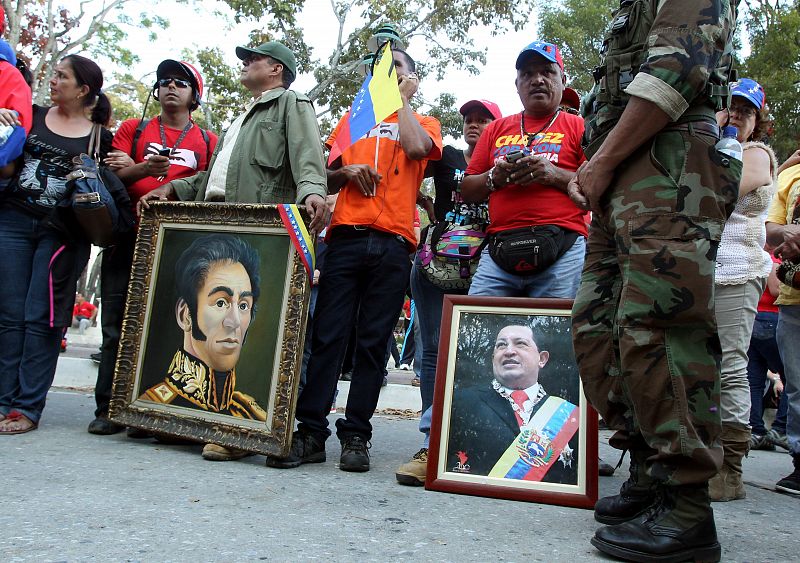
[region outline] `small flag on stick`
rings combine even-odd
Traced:
[[[375,62],[372,74],[366,77],[352,104],[350,111],[348,112],[331,149],[328,161],[329,164],[333,163],[346,149],[363,137],[374,127],[384,119],[402,107],[402,100],[399,92],[396,69],[394,63],[390,43],[386,42],[381,47],[376,54]]]

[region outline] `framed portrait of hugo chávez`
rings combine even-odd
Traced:
[[[443,310],[426,488],[433,490],[589,508],[593,507],[598,494],[597,471],[597,416],[583,395],[571,339],[571,300],[481,297],[473,296],[446,296]]]
[[[296,237],[299,232],[309,241],[296,206],[157,202],[143,213],[137,239],[109,416],[118,423],[155,432],[266,454],[281,455],[288,453],[303,347],[310,286],[306,267],[310,262],[310,249]]]

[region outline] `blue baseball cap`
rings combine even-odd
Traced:
[[[564,69],[564,63],[560,51],[556,45],[543,41],[535,41],[520,51],[516,61],[516,69],[519,70],[524,60],[529,56],[534,54],[542,57],[549,61],[558,64],[563,73]]]
[[[763,109],[765,102],[765,94],[764,89],[760,84],[753,80],[748,78],[743,78],[732,85],[731,95],[743,97],[755,106],[759,110]]]

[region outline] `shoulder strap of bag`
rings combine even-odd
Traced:
[[[441,221],[429,227],[432,229],[431,236],[431,247],[435,249],[442,236],[451,226],[450,222],[446,220]]]
[[[98,124],[93,124],[92,130],[91,130],[87,154],[95,160],[96,162],[99,161],[100,141],[101,131],[101,126]]]
[[[210,147],[210,137],[207,131],[203,128],[199,128],[202,136],[204,140],[206,147],[207,156],[206,165],[207,169],[210,165],[211,157],[212,155]]]
[[[131,152],[130,157],[136,162],[137,146],[138,142],[144,130],[147,126],[150,123],[151,119],[143,120],[142,118],[136,128],[132,139]]]

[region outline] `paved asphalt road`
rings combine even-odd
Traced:
[[[0,561],[333,561],[605,561],[587,541],[597,526],[590,511],[537,504],[447,494],[396,485],[393,471],[419,447],[417,420],[376,416],[371,471],[363,474],[344,473],[337,468],[339,446],[333,439],[328,444],[328,462],[285,471],[264,467],[264,457],[256,456],[238,462],[214,463],[200,459],[200,447],[163,445],[130,440],[124,434],[100,438],[84,432],[93,411],[93,398],[87,394],[53,390],[39,430],[25,435],[0,437],[0,499]],[[746,462],[747,500],[715,505],[724,561],[799,561],[800,555],[800,499],[776,493],[768,489],[792,468],[788,454],[775,452],[754,452]],[[613,478],[600,478],[601,495],[615,492],[626,476],[620,469]],[[609,462],[617,459],[602,439],[601,453]]]

